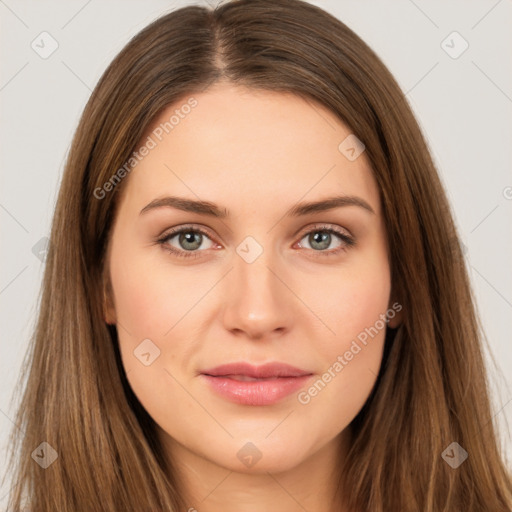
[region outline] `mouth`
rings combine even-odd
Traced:
[[[211,369],[201,371],[200,375],[214,393],[229,401],[244,405],[261,406],[275,404],[304,386],[314,373],[282,363],[270,363],[260,366],[253,366],[247,363],[242,362],[218,366]]]
[[[287,378],[285,377],[275,377],[257,378],[246,375],[226,375],[222,376],[219,377],[223,377],[228,378],[235,380],[244,382],[259,381],[272,380],[278,378]],[[215,376],[218,377],[220,376]]]

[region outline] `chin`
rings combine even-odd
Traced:
[[[292,441],[288,436],[288,443],[282,435],[274,440],[256,437],[251,440],[246,439],[240,440],[231,440],[229,446],[225,446],[221,454],[211,454],[211,461],[228,469],[235,472],[249,474],[261,474],[285,472],[294,468],[306,460],[310,455],[303,440]]]

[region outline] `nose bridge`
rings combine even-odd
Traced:
[[[225,327],[231,330],[241,330],[254,337],[262,337],[277,329],[281,330],[291,325],[291,302],[290,292],[280,279],[286,281],[285,277],[278,278],[282,268],[277,257],[270,247],[265,247],[252,237],[247,237],[237,246],[233,264],[233,270],[229,275],[226,285],[228,289],[224,315]],[[270,237],[265,239],[269,243]]]

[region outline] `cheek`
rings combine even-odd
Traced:
[[[165,334],[170,331],[183,315],[184,294],[171,291],[176,285],[176,281],[167,279],[158,264],[142,257],[135,251],[124,257],[113,247],[110,272],[114,298],[119,348],[125,372],[136,394],[143,393],[145,402],[157,393],[150,392],[160,386],[168,386],[169,376],[162,371],[167,365],[164,361],[177,356],[169,353],[164,346]]]
[[[317,348],[324,363],[323,373],[313,387],[305,390],[304,403],[311,397],[320,396],[315,400],[317,405],[330,403],[344,417],[351,418],[359,411],[369,394],[378,374],[381,362],[387,325],[385,321],[385,315],[388,308],[391,288],[389,268],[383,252],[375,251],[374,256],[357,266],[353,266],[337,273],[335,278],[330,281],[329,293],[317,297],[317,304],[322,307],[323,319],[335,334],[319,337]]]
[[[191,357],[197,349],[197,344],[193,343],[200,320],[198,316],[202,310],[201,297],[206,296],[211,288],[211,281],[199,272],[184,272],[181,267],[172,268],[156,250],[149,257],[146,248],[139,251],[133,250],[125,257],[113,246],[110,270],[115,306],[120,354],[127,377],[136,395],[148,410],[152,410],[153,405],[157,406],[162,393],[155,390],[165,390],[169,397],[180,397],[181,401],[187,398],[180,395],[180,386],[177,382],[182,380],[182,370],[188,367]]]
[[[326,350],[332,349],[330,353],[347,350],[349,343],[360,334],[375,325],[377,321],[381,331],[385,330],[380,317],[385,314],[389,303],[391,287],[389,266],[384,253],[380,251],[368,252],[368,257],[354,265],[339,270],[329,281],[328,292],[323,299],[319,297],[317,301],[323,308],[327,322],[335,333],[325,345]]]
[[[356,338],[377,323],[382,331],[381,315],[385,314],[388,306],[390,289],[389,283],[385,274],[373,280],[355,279],[344,281],[344,289],[340,292],[337,303],[339,306],[336,311],[336,315],[332,319],[336,336],[341,348],[349,341]],[[364,339],[364,334],[359,337]]]
[[[114,250],[110,271],[114,294],[120,355],[127,378],[134,393],[152,417],[160,420],[165,413],[162,407],[162,397],[166,397],[166,403],[179,403],[185,414],[197,414],[179,386],[180,376],[175,374],[173,368],[179,367],[180,363],[188,358],[186,343],[174,343],[170,351],[168,341],[175,338],[174,333],[187,325],[186,313],[197,300],[197,291],[193,292],[195,286],[180,281],[179,275],[173,276],[168,270],[162,269],[161,263],[137,255],[135,251],[128,257],[115,257]]]
[[[197,301],[202,288],[206,288],[205,282],[201,285],[198,273],[194,275],[188,274],[184,275],[179,269],[172,272],[162,259],[151,258],[135,253],[126,258],[117,258],[118,264],[111,264],[111,278],[114,291],[116,315],[119,323],[135,339],[151,338],[162,339],[180,320]]]

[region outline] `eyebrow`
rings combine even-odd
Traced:
[[[184,211],[223,219],[229,217],[228,210],[208,201],[194,200],[173,196],[169,196],[153,200],[141,210],[140,215],[144,214],[152,210],[165,207],[178,209]],[[360,207],[372,214],[376,214],[373,208],[362,198],[355,196],[335,196],[312,202],[303,202],[294,206],[286,212],[284,216],[293,217],[299,217],[314,213],[326,211],[341,207],[352,206]]]

